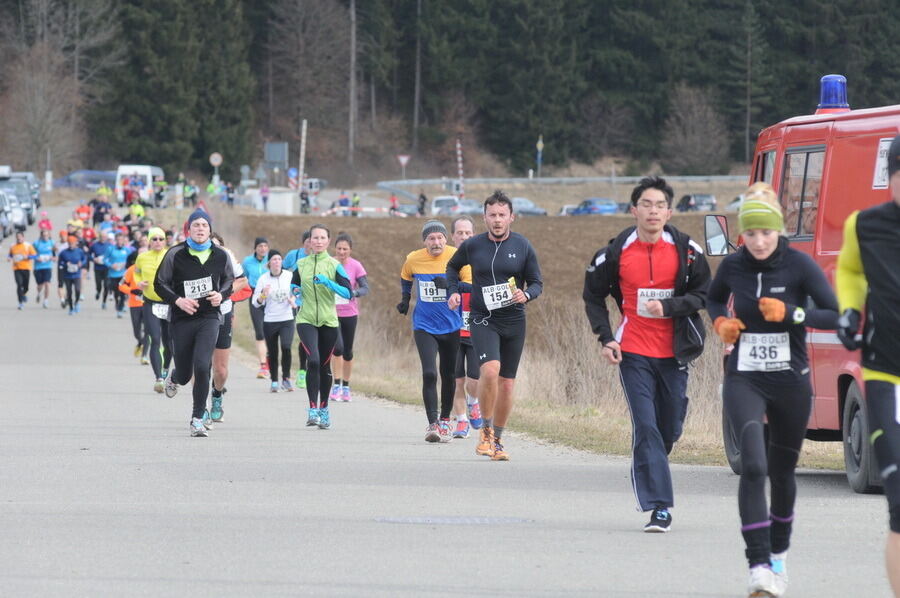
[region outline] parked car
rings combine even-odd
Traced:
[[[165,181],[164,171],[159,166],[146,165],[124,164],[118,166],[115,176],[113,186],[119,207],[125,206],[125,186],[121,183],[127,179],[130,187],[136,188],[139,201],[146,206],[155,207],[160,207],[164,200],[164,193],[161,193],[156,184],[157,181]]]
[[[484,211],[483,204],[475,200],[467,199],[460,200],[460,207],[457,214],[464,215],[482,215]]]
[[[10,196],[14,205],[18,205],[25,213],[27,225],[35,223],[35,217],[36,207],[32,197],[31,191],[26,180],[19,178],[11,178],[12,172],[8,166],[2,166],[0,169],[0,188],[7,192]]]
[[[435,216],[440,215],[456,215],[460,209],[460,199],[456,196],[437,196],[431,200],[431,215]]]
[[[676,210],[680,212],[697,211],[712,211],[716,210],[717,204],[715,196],[710,194],[691,194],[682,196],[676,206]]]
[[[3,196],[0,200],[0,209],[3,213],[2,220],[8,221],[4,226],[4,235],[8,235],[15,231],[24,232],[27,227],[27,216],[25,211],[18,203],[13,193],[0,189],[0,196]]]
[[[580,203],[571,213],[571,215],[611,214],[615,214],[619,212],[618,205],[613,199],[607,198],[588,198]]]
[[[738,212],[742,204],[744,197],[743,193],[732,200],[732,201],[725,206],[724,211],[729,212]]]
[[[32,198],[37,208],[41,208],[41,184],[36,175],[32,172],[12,172],[12,178],[20,178],[26,180],[31,191]]]
[[[415,217],[418,213],[418,207],[416,204],[408,203],[400,203],[398,207],[398,211],[403,214],[409,217]]]
[[[529,199],[522,197],[513,197],[511,200],[513,204],[513,210],[515,214],[524,216],[528,215],[541,216],[546,216],[547,212],[545,209],[541,208]]]
[[[0,191],[0,238],[4,239],[14,232],[14,228],[12,218],[12,206],[10,200],[4,191]]]
[[[566,204],[561,207],[557,215],[560,216],[567,216],[571,215],[573,211],[578,207],[574,204]]]
[[[107,187],[113,188],[116,178],[116,173],[112,171],[80,170],[75,170],[64,176],[53,181],[53,186],[57,187],[80,188],[80,189],[95,190],[105,183]]]

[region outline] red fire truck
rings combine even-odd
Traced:
[[[785,233],[794,248],[806,252],[818,263],[833,285],[837,259],[842,243],[844,221],[854,210],[863,209],[890,200],[886,156],[891,141],[900,131],[900,105],[850,111],[846,93],[846,79],[839,75],[822,76],[820,104],[815,114],[791,118],[764,129],[758,137],[749,183],[761,181],[769,182],[778,194],[785,216]],[[881,485],[869,440],[869,428],[865,408],[859,354],[849,352],[842,346],[834,332],[808,329],[808,345],[814,393],[813,409],[808,424],[807,439],[843,442],[847,478],[852,488],[861,493],[874,491]],[[707,245],[711,255],[722,255],[728,247],[724,216],[709,216],[707,220]],[[739,445],[733,432],[723,418],[726,454],[735,473],[740,471]]]

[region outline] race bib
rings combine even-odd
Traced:
[[[211,276],[198,279],[184,281],[184,297],[191,299],[197,299],[202,298],[209,294],[213,291]]]
[[[233,301],[230,299],[223,301],[220,305],[220,312],[222,315],[226,315],[232,311],[233,307]]]
[[[339,294],[335,294],[335,304],[338,305],[346,305],[350,303],[350,299],[346,299],[340,295]]]
[[[114,270],[119,271],[124,269],[125,263],[123,262],[112,263],[111,268]]]
[[[278,289],[271,293],[271,299],[275,302],[286,302],[288,299],[288,290]]]
[[[74,263],[68,262],[66,268],[67,268],[67,272],[72,273],[76,273],[80,271],[81,267],[80,263]]]
[[[791,351],[790,353],[789,332],[781,333],[744,333],[740,336],[738,362],[738,371],[760,371],[764,372],[781,371],[790,369]]]
[[[485,306],[488,310],[493,310],[502,308],[513,304],[514,302],[512,297],[513,293],[508,282],[482,287],[482,293]]]
[[[169,315],[169,310],[170,306],[168,304],[164,304],[154,303],[151,308],[152,314],[158,318],[162,320],[167,320]]]
[[[462,312],[462,324],[461,331],[470,331],[470,311],[466,310]]]
[[[14,262],[18,263],[19,262],[25,259],[25,256],[21,254],[14,254],[13,258]]]
[[[657,316],[651,315],[647,308],[648,301],[667,299],[674,295],[674,289],[650,289],[642,288],[637,290],[637,311],[638,315],[649,318],[663,318],[666,316]]]
[[[51,256],[49,255],[41,255],[38,257],[38,261],[43,263],[49,261]]]
[[[419,295],[418,300],[425,302],[446,302],[447,298],[446,289],[441,288],[437,288],[433,281],[419,280]]]

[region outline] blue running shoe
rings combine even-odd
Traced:
[[[207,430],[211,430],[213,427],[213,423],[210,414],[209,410],[205,410],[202,418],[202,422],[204,426]]]
[[[192,418],[190,425],[190,431],[192,437],[207,437],[208,433],[206,428],[203,423],[202,419],[196,418]]]
[[[467,417],[472,428],[477,430],[482,427],[483,421],[478,400],[476,399],[473,403],[467,406]]]
[[[464,439],[468,437],[469,433],[469,425],[468,421],[458,421],[452,435],[453,438]]]
[[[319,409],[314,408],[310,408],[308,411],[308,419],[306,424],[308,427],[317,426],[319,425],[320,418],[319,413]]]
[[[81,303],[80,301],[76,303],[74,309],[75,313],[80,313],[80,309]]]
[[[330,415],[328,407],[326,407],[319,409],[319,420],[318,425],[320,429],[330,429]]]
[[[279,390],[280,386],[279,386],[278,382],[272,381],[270,387],[270,391],[271,393],[275,393],[279,392]]]
[[[210,414],[212,421],[217,422],[221,422],[223,419],[224,412],[222,408],[222,397],[221,393],[218,397],[214,396],[212,398],[212,403],[211,407]],[[222,392],[224,394],[224,388]]]

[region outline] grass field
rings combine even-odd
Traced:
[[[514,229],[532,240],[541,262],[545,290],[541,298],[528,306],[528,338],[516,386],[517,403],[509,427],[552,442],[603,453],[625,455],[630,453],[630,421],[615,369],[603,363],[585,317],[581,297],[584,268],[595,251],[631,222],[630,215],[576,218],[524,218],[514,223]],[[333,237],[342,230],[354,236],[354,255],[367,268],[372,294],[362,300],[352,385],[359,390],[411,404],[421,404],[420,368],[412,339],[409,319],[399,315],[394,308],[399,299],[399,271],[407,253],[421,247],[421,219],[326,218]],[[722,347],[717,337],[709,332],[706,352],[691,368],[688,392],[690,405],[683,438],[672,453],[673,461],[724,465],[721,434],[721,407],[718,393]],[[239,210],[230,215],[218,211],[216,225],[239,256],[248,255],[253,237],[266,236],[272,247],[285,251],[298,246],[301,232],[320,219],[298,216],[286,217]],[[841,469],[843,465],[841,443],[806,442],[802,466]],[[672,224],[702,240],[702,214],[675,214]],[[239,345],[253,350],[248,317],[240,317],[235,332]],[[240,315],[245,315],[246,307],[239,306]],[[711,258],[714,269],[719,259]]]

